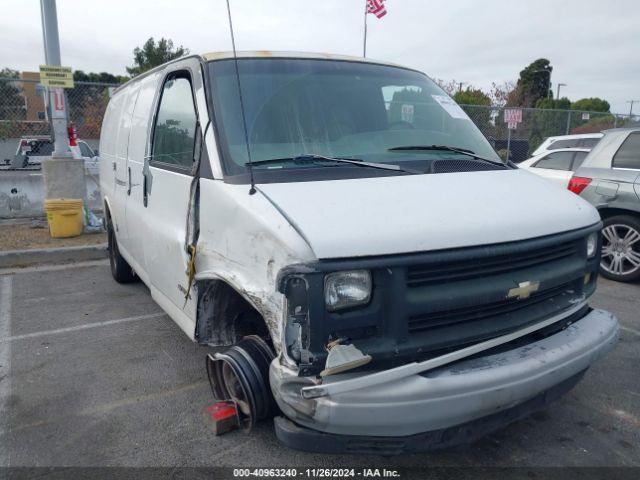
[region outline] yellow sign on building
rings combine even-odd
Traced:
[[[46,87],[67,88],[74,88],[73,76],[71,67],[52,66],[46,65],[40,65],[40,83]]]

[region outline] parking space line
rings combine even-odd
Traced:
[[[639,336],[640,336],[640,331],[632,328],[627,327],[620,325],[619,327],[620,329],[628,332],[633,333]]]
[[[124,323],[160,318],[166,315],[163,311],[158,313],[136,316],[98,322],[57,329],[43,331],[13,336],[4,336],[0,337],[0,344],[8,344],[14,341],[58,334],[94,328],[114,325]],[[4,277],[8,279],[12,277]]]
[[[23,274],[37,272],[43,272],[63,270],[95,266],[109,265],[109,259],[104,260],[96,260],[81,262],[77,262],[61,264],[51,264],[35,265],[30,267],[0,268],[0,276],[5,275]]]
[[[12,283],[12,276],[0,277],[0,431],[4,432],[9,431],[9,413],[7,410],[8,401],[11,394],[11,346],[10,342],[2,342],[3,339],[9,338],[11,325]],[[7,467],[10,465],[9,444],[10,438],[5,436],[5,440],[0,441],[0,467]]]

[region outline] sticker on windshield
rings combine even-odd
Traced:
[[[447,96],[443,95],[439,95],[431,94],[432,98],[440,104],[445,111],[453,118],[464,119],[469,120],[469,118],[462,108],[456,104],[454,100]]]
[[[402,104],[401,109],[401,120],[405,122],[412,123],[413,123],[414,113],[414,106],[411,104]]]

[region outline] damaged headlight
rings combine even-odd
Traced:
[[[331,273],[325,276],[324,287],[325,304],[328,311],[335,311],[367,304],[370,301],[372,288],[372,281],[370,272],[366,270],[357,270]]]

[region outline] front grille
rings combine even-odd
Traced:
[[[577,250],[576,241],[571,241],[541,248],[514,253],[490,256],[480,258],[460,260],[423,265],[409,266],[407,273],[407,287],[415,287],[452,282],[513,272],[532,266],[537,266],[569,257],[575,254]]]
[[[546,302],[548,304],[544,310],[545,316],[550,316],[563,310],[567,307],[567,300],[575,296],[574,286],[576,282],[567,282],[567,283],[532,294],[529,298],[521,300],[506,298],[502,300],[488,303],[432,312],[411,316],[408,321],[408,327],[409,333],[416,333],[440,327],[472,321],[479,321],[490,318],[516,314],[523,310],[538,306]]]

